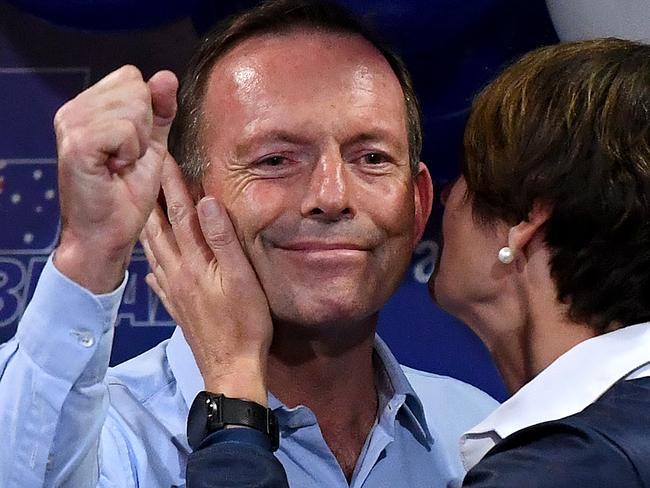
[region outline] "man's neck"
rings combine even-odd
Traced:
[[[377,408],[377,395],[373,362],[373,353],[376,316],[362,324],[336,324],[336,333],[312,334],[303,334],[294,327],[283,324],[275,324],[273,344],[270,353],[268,367],[268,386],[277,398],[290,408],[299,405],[304,405],[311,409],[316,416],[325,440],[337,459],[349,481],[364,443],[376,418]]]

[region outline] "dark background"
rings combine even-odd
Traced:
[[[124,63],[138,66],[147,77],[163,67],[180,74],[201,33],[234,10],[255,3],[248,1],[184,0],[16,0],[0,2],[0,343],[11,338],[44,263],[56,243],[59,228],[56,183],[55,148],[51,121],[58,106]],[[439,189],[458,174],[461,133],[473,95],[507,63],[534,47],[559,41],[544,0],[423,0],[384,1],[356,0],[345,3],[366,20],[407,60],[425,113],[425,159]],[[501,400],[506,396],[503,385],[482,345],[470,331],[430,303],[425,284],[435,261],[440,212],[438,206],[401,288],[382,312],[379,331],[402,363],[420,369],[450,375],[472,383]],[[136,251],[117,329],[112,364],[128,359],[171,335],[171,321],[143,281],[148,268],[141,252]],[[562,37],[589,37],[631,29],[646,29],[648,24],[637,12],[612,15],[606,0],[548,1],[554,21]],[[584,11],[603,15],[585,22]],[[638,5],[650,21],[650,7]]]

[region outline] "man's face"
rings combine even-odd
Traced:
[[[204,104],[202,139],[210,163],[203,182],[204,192],[219,197],[228,210],[238,232],[238,236],[257,273],[276,319],[308,327],[365,319],[376,313],[398,286],[429,215],[431,183],[425,167],[414,180],[409,167],[406,116],[401,86],[386,61],[371,45],[359,37],[306,31],[298,31],[284,35],[255,37],[240,44],[219,61],[211,74]]]

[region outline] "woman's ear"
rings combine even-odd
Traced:
[[[535,202],[529,214],[527,219],[522,221],[518,224],[510,228],[508,236],[508,245],[516,255],[518,252],[522,252],[526,248],[533,238],[548,220],[551,214],[551,208],[547,205]]]

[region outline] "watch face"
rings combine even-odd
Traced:
[[[205,391],[201,391],[196,397],[191,406],[188,417],[187,426],[187,432],[188,442],[192,449],[198,448],[208,432],[208,424],[209,414],[211,409],[210,405],[212,401],[209,395]]]

